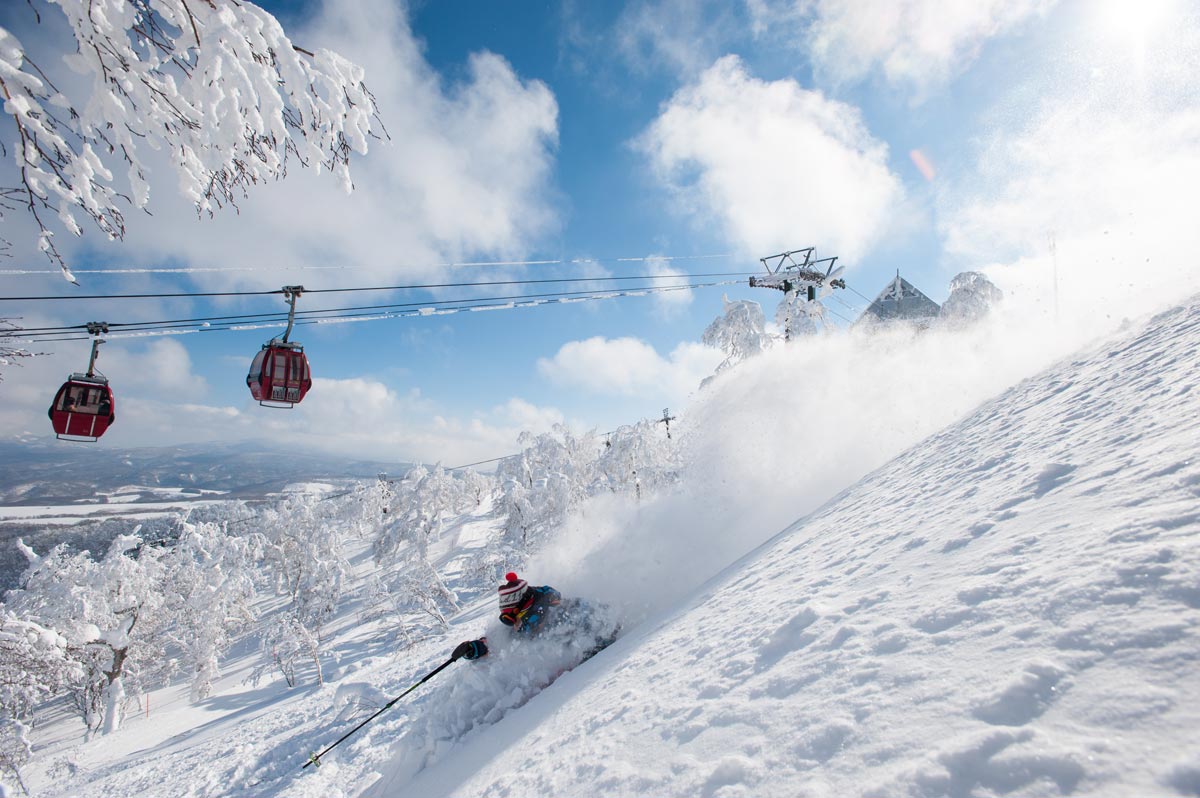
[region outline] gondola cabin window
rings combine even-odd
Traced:
[[[57,409],[69,412],[104,415],[108,415],[109,411],[108,393],[107,389],[97,387],[73,386],[61,395]]]

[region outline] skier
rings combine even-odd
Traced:
[[[594,644],[584,657],[585,660],[614,641],[619,628],[604,634],[596,634],[593,610],[579,599],[564,599],[559,591],[548,585],[532,587],[512,571],[505,575],[506,583],[499,586],[500,622],[511,629],[510,634],[519,637],[536,637],[551,629],[572,627],[594,635]],[[487,637],[461,642],[451,654],[454,659],[475,660],[488,654]]]

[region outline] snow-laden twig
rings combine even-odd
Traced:
[[[147,150],[163,152],[180,176],[180,189],[202,215],[233,204],[254,184],[285,176],[289,155],[304,165],[331,171],[348,192],[353,188],[348,165],[352,153],[365,153],[378,122],[375,100],[364,84],[362,68],[326,49],[307,50],[293,44],[273,16],[252,3],[173,0],[43,0],[62,9],[78,49],[63,58],[69,68],[91,81],[76,97],[59,90],[11,32],[0,27],[0,89],[4,111],[14,122],[15,186],[0,186],[0,206],[28,211],[39,228],[38,246],[71,282],[75,281],[53,239],[49,215],[74,236],[83,235],[75,214],[82,213],[109,238],[123,238],[126,225],[121,203],[144,209],[151,198],[145,162]],[[128,194],[117,187],[113,169],[123,163]]]

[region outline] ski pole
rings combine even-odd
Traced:
[[[377,717],[408,694],[456,661],[456,656],[451,658],[429,673],[402,693],[387,703],[380,709],[348,732],[332,744],[319,753],[312,753],[302,769],[311,765],[320,766],[320,758]]]

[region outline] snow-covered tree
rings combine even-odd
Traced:
[[[393,502],[395,480],[391,479],[386,473],[380,473],[375,482],[362,484],[357,488],[357,492],[363,505],[362,520],[365,534],[373,534],[378,528],[383,516],[389,513]]]
[[[56,84],[56,53],[30,53],[11,31],[0,27],[0,86],[8,128],[2,137],[16,171],[0,179],[0,208],[29,211],[40,229],[38,247],[74,281],[52,238],[51,215],[68,232],[81,236],[80,214],[112,239],[125,234],[124,203],[142,210],[149,203],[147,152],[161,152],[178,174],[180,188],[202,215],[234,203],[251,185],[285,176],[288,161],[329,169],[350,190],[349,153],[365,153],[376,113],[375,101],[363,83],[363,69],[324,48],[311,51],[293,44],[273,15],[245,0],[28,0],[32,17],[61,11],[75,40],[61,58],[74,75]],[[113,173],[121,167],[126,175],[120,182]]]
[[[502,485],[501,508],[506,516],[505,539],[514,559],[511,567],[516,567],[530,554],[541,548],[548,536],[560,526],[567,514],[592,492],[597,476],[596,468],[599,445],[593,434],[575,435],[563,425],[556,425],[552,432],[539,435],[523,433],[519,440],[525,448],[520,454],[501,461],[496,474]]]
[[[409,491],[404,512],[393,519],[393,528],[398,526],[409,531],[408,537],[418,548],[420,557],[427,559],[429,542],[441,535],[446,518],[458,515],[470,506],[470,502],[464,494],[461,483],[439,465],[430,470],[420,466],[413,469],[404,479]]]
[[[167,617],[164,613],[162,549],[142,546],[136,533],[116,537],[102,558],[94,561],[88,553],[72,553],[62,544],[41,557],[26,545],[20,545],[30,564],[21,579],[21,587],[6,594],[6,607],[18,616],[61,633],[77,658],[83,676],[71,685],[69,696],[90,731],[109,733],[120,728],[125,700],[130,692],[136,695],[149,683],[160,683],[172,673],[178,662],[167,658],[163,630]]]
[[[776,324],[783,330],[784,339],[790,341],[819,333],[828,326],[828,321],[826,309],[819,299],[809,300],[804,292],[787,292],[777,307],[775,317]]]
[[[136,694],[152,684],[161,684],[181,668],[191,676],[193,699],[206,697],[218,672],[218,663],[236,634],[253,618],[254,578],[263,545],[259,535],[231,536],[220,524],[185,524],[176,539],[147,546],[138,534],[119,535],[98,561],[85,552],[70,552],[64,544],[41,556],[23,546],[30,563],[17,589],[8,593],[0,636],[0,703],[12,716],[22,716],[40,699],[66,691],[90,729],[117,730],[126,693]]]
[[[416,465],[395,489],[394,508],[374,545],[375,558],[383,572],[380,583],[383,591],[377,598],[380,606],[384,606],[383,595],[390,595],[390,605],[399,609],[423,612],[444,628],[447,624],[447,614],[459,608],[457,596],[447,586],[430,558],[430,544],[440,536],[445,518],[465,512],[474,502],[464,491],[462,483],[439,466],[432,470]]]
[[[481,506],[487,498],[493,494],[497,487],[496,481],[487,475],[481,474],[469,468],[463,470],[458,477],[460,481],[462,494],[473,501],[476,507]]]
[[[667,438],[658,421],[644,420],[634,425],[622,426],[610,435],[597,462],[597,470],[603,477],[604,484],[610,491],[631,493],[640,499],[644,491],[653,491],[677,481],[680,466],[678,450],[673,441]]]
[[[257,596],[255,578],[265,545],[265,539],[256,532],[242,536],[229,534],[227,527],[213,523],[184,524],[181,534],[165,555],[164,602],[173,621],[168,630],[170,640],[181,654],[181,667],[190,674],[192,701],[199,701],[211,694],[213,680],[220,674],[219,662],[239,633],[246,631],[255,618],[254,600]]]
[[[29,719],[37,705],[48,698],[64,693],[71,684],[83,678],[76,651],[71,651],[66,638],[54,630],[32,621],[21,618],[6,608],[0,614],[0,712],[7,718]]]
[[[20,768],[32,758],[33,751],[31,742],[28,736],[29,728],[22,722],[9,718],[2,718],[0,722],[0,774],[9,773],[17,782],[24,794],[31,795],[20,774]],[[5,791],[0,790],[0,798],[4,795]]]
[[[351,567],[344,550],[349,526],[346,517],[361,512],[361,503],[341,504],[323,500],[312,494],[291,495],[280,507],[263,511],[260,530],[266,540],[264,555],[277,593],[288,598],[288,606],[273,616],[263,637],[263,652],[269,666],[278,668],[293,685],[298,660],[312,661],[318,682],[324,683],[320,657],[324,641],[323,627],[334,616],[343,597]]]
[[[971,325],[986,317],[1003,298],[1003,293],[983,273],[968,271],[956,275],[950,282],[950,294],[942,306],[938,317],[939,323],[952,329],[960,329]]]
[[[726,359],[716,368],[719,372],[762,352],[769,346],[771,340],[765,329],[765,317],[759,303],[747,300],[730,301],[726,295],[723,299],[724,313],[708,326],[702,335],[702,343],[720,349],[726,354]]]
[[[285,612],[266,628],[262,640],[262,650],[268,661],[268,666],[257,669],[254,674],[255,683],[268,667],[278,669],[289,687],[293,687],[298,683],[297,668],[302,663],[311,661],[319,683],[323,684],[323,670],[321,666],[322,641],[319,630],[315,631],[294,612]]]

